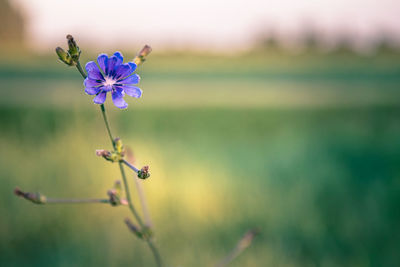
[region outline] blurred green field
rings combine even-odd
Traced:
[[[397,56],[384,56],[366,58],[351,56],[311,56],[281,57],[249,55],[240,57],[192,55],[155,55],[139,70],[144,96],[141,100],[130,99],[128,111],[119,111],[108,102],[107,106],[113,131],[134,149],[138,166],[150,164],[152,177],[144,182],[159,247],[169,266],[211,266],[228,253],[247,229],[257,226],[261,232],[252,245],[230,266],[399,266],[400,224],[400,64]],[[116,179],[120,179],[117,166],[95,157],[94,149],[109,148],[108,140],[99,110],[84,93],[79,74],[48,57],[26,59],[2,59],[0,66],[0,147],[2,154],[0,168],[0,266],[152,266],[153,260],[147,247],[130,234],[122,221],[129,213],[126,208],[103,205],[82,205],[37,206],[15,197],[12,192],[16,185],[27,191],[39,191],[51,197],[103,197]]]

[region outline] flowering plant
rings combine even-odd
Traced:
[[[129,150],[125,148],[120,138],[115,138],[112,134],[108,120],[104,104],[107,97],[107,93],[111,93],[112,100],[115,106],[120,109],[125,109],[128,105],[124,99],[125,94],[138,99],[142,96],[142,90],[136,86],[139,82],[140,78],[138,74],[134,73],[138,66],[142,64],[152,49],[147,45],[141,50],[131,62],[123,63],[124,58],[120,52],[116,52],[111,56],[104,54],[100,54],[97,59],[97,63],[93,61],[88,62],[85,66],[85,70],[81,67],[80,60],[81,51],[71,35],[67,35],[68,45],[68,50],[66,51],[60,47],[56,47],[56,52],[60,60],[69,66],[75,66],[82,76],[85,82],[83,82],[86,94],[94,96],[93,103],[100,105],[101,112],[112,147],[111,150],[102,149],[96,150],[96,155],[110,162],[118,164],[122,179],[122,184],[119,180],[114,183],[114,187],[107,192],[107,198],[101,199],[68,199],[50,198],[40,193],[25,192],[17,188],[13,191],[16,195],[37,204],[82,203],[105,203],[114,206],[128,206],[137,224],[137,225],[129,218],[124,219],[129,230],[140,239],[147,243],[153,254],[157,266],[164,266],[163,262],[158,249],[154,241],[154,236],[144,195],[140,185],[134,177],[143,213],[144,217],[142,218],[137,211],[137,207],[133,204],[124,167],[127,167],[134,172],[139,179],[147,179],[150,177],[149,166],[144,166],[140,169],[132,164],[129,155]],[[225,266],[251,243],[256,231],[250,229],[238,243],[234,250],[216,266]],[[123,191],[125,191],[125,197],[123,197]]]
[[[95,96],[93,102],[100,105],[102,115],[112,146],[112,150],[97,150],[96,155],[102,157],[108,161],[118,163],[123,183],[122,188],[120,181],[116,181],[113,188],[107,192],[108,198],[104,199],[65,199],[49,198],[39,193],[34,193],[24,192],[17,187],[14,192],[17,196],[22,197],[36,204],[73,203],[107,203],[113,206],[128,206],[138,225],[136,225],[128,218],[125,219],[126,226],[138,237],[146,242],[153,253],[157,266],[164,266],[159,252],[154,242],[153,232],[148,217],[145,222],[137,211],[132,201],[124,168],[125,165],[136,173],[139,179],[145,179],[150,178],[149,167],[145,166],[139,169],[130,163],[125,157],[127,153],[120,138],[114,138],[111,132],[105,109],[104,103],[109,92],[111,93],[112,100],[115,106],[121,109],[125,109],[128,105],[124,99],[125,94],[136,98],[140,98],[142,94],[142,90],[134,85],[139,84],[140,76],[134,73],[138,65],[144,62],[147,56],[151,51],[151,47],[146,45],[137,55],[132,62],[123,63],[123,55],[119,52],[115,52],[110,58],[105,54],[100,54],[97,59],[97,64],[93,61],[88,62],[85,66],[86,73],[80,63],[80,59],[81,51],[71,35],[67,35],[68,51],[66,51],[60,47],[56,47],[56,53],[61,61],[70,66],[75,66],[78,70],[84,79],[84,85],[86,94]],[[145,198],[141,197],[142,208],[147,210],[147,205],[144,204]],[[124,187],[125,193],[125,199],[121,195]],[[143,213],[148,215],[148,211],[144,210]],[[136,190],[142,190],[139,185]],[[141,191],[140,196],[144,196]]]

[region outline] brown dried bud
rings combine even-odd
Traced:
[[[22,197],[36,204],[45,204],[47,201],[47,197],[39,193],[36,193],[24,192],[17,187],[17,188],[14,189],[14,194],[20,197]]]
[[[136,65],[140,65],[141,64],[145,61],[147,56],[151,53],[152,49],[149,45],[145,45],[139,52],[133,60]]]

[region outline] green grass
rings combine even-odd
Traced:
[[[398,214],[393,212],[399,202],[399,108],[369,108],[316,110],[232,109],[169,109],[133,110],[121,113],[112,112],[113,129],[134,148],[140,164],[150,164],[153,176],[145,182],[156,227],[156,233],[162,252],[171,264],[189,266],[206,266],[220,258],[248,228],[258,226],[262,234],[253,245],[233,266],[263,266],[264,262],[271,265],[306,266],[313,264],[351,266],[379,265],[394,266],[397,261]],[[1,209],[6,216],[1,220],[1,262],[5,265],[30,265],[59,266],[74,264],[82,266],[102,264],[116,266],[131,262],[139,266],[150,264],[152,259],[145,246],[128,233],[121,220],[130,213],[125,209],[98,205],[49,207],[32,205],[13,196],[12,191],[15,185],[27,190],[38,190],[50,196],[102,197],[118,176],[117,167],[94,156],[94,149],[109,147],[107,137],[99,115],[94,107],[89,110],[23,109],[2,108],[1,112],[2,136],[0,145],[5,154],[2,159]],[[22,258],[19,251],[25,251]]]
[[[357,59],[346,65],[351,74],[340,68],[341,60],[331,60],[324,65],[316,59],[303,60],[303,64],[291,59],[278,63],[275,72],[272,64],[253,57],[249,59],[212,57],[179,58],[176,62],[169,57],[161,56],[145,63],[142,70],[144,97],[140,100],[130,99],[128,111],[120,111],[107,104],[113,133],[134,149],[138,167],[149,163],[152,175],[144,183],[161,253],[170,266],[211,266],[229,252],[247,229],[257,226],[261,231],[252,246],[230,266],[398,266],[399,231],[400,216],[397,211],[400,203],[400,116],[398,67],[393,60],[379,58],[368,64],[372,59]],[[153,260],[148,248],[128,232],[122,220],[130,214],[126,208],[104,205],[36,206],[12,195],[15,185],[30,191],[39,191],[51,197],[105,197],[107,191],[119,177],[118,166],[95,156],[94,150],[110,146],[98,107],[91,103],[91,97],[84,95],[78,74],[72,69],[64,71],[59,64],[44,60],[41,64],[29,62],[0,67],[0,127],[0,150],[2,154],[0,162],[0,266],[152,266]],[[246,63],[236,69],[237,63],[242,60]],[[166,70],[167,62],[173,62],[170,70]]]

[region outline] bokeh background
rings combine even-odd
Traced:
[[[398,1],[328,1],[207,1],[66,1],[0,0],[0,266],[153,266],[153,259],[147,247],[128,232],[122,220],[130,214],[126,208],[99,204],[38,206],[13,196],[13,189],[18,186],[27,191],[39,191],[50,197],[103,197],[119,176],[118,167],[94,156],[95,149],[110,147],[98,106],[84,92],[81,77],[77,71],[59,62],[54,52],[56,46],[66,46],[65,37],[67,33],[74,35],[82,50],[82,62],[95,59],[98,53],[120,50],[130,60],[146,42],[155,50],[138,72],[142,78],[143,99],[128,99],[129,109],[122,111],[107,103],[112,130],[134,149],[137,166],[150,165],[152,177],[144,182],[158,245],[169,266],[212,266],[227,254],[247,229],[257,227],[260,231],[252,246],[236,259],[231,266],[400,266],[400,5]]]

